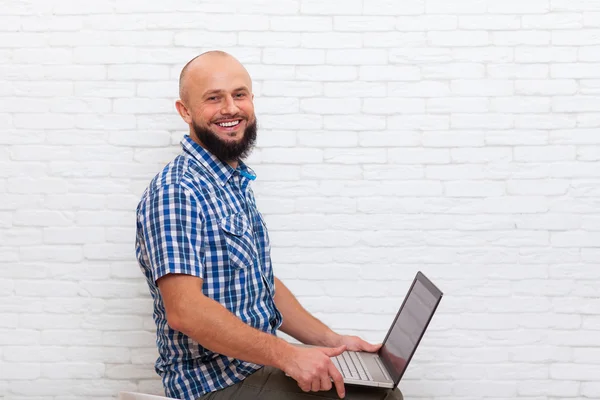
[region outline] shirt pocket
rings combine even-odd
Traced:
[[[227,256],[229,264],[234,267],[244,269],[252,266],[257,256],[257,249],[255,244],[253,232],[251,228],[250,223],[246,216],[241,212],[224,217],[220,221],[220,227],[224,234],[227,247]]]

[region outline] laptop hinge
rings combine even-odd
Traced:
[[[391,378],[390,378],[384,365],[379,356],[378,355],[375,359],[380,369],[387,380],[391,381]]]

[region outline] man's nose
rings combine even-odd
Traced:
[[[225,96],[221,113],[227,115],[235,115],[238,111],[239,109],[236,104],[232,96]]]

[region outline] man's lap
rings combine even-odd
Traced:
[[[276,400],[314,400],[317,398],[339,399],[334,387],[331,391],[309,392],[303,392],[294,380],[288,377],[280,370],[270,367],[264,367],[241,382],[225,389],[202,396],[199,400]],[[393,390],[349,385],[345,385],[346,393],[345,399],[350,400],[403,400],[401,392],[397,389]]]

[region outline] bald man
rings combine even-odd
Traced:
[[[329,358],[348,350],[375,352],[380,348],[357,337],[337,334],[305,310],[290,291],[273,273],[268,232],[255,200],[250,184],[256,175],[242,160],[252,151],[257,135],[257,123],[253,103],[252,81],[246,69],[233,56],[214,50],[194,58],[183,68],[180,78],[180,98],[176,103],[177,110],[190,129],[181,141],[182,152],[155,177],[144,192],[137,208],[136,254],[153,298],[159,357],[154,368],[162,378],[167,397],[187,400],[206,399],[307,399],[315,397],[362,399],[401,399],[400,391],[344,386],[341,375]],[[299,341],[317,347],[297,347],[276,336],[276,330],[281,330]]]

